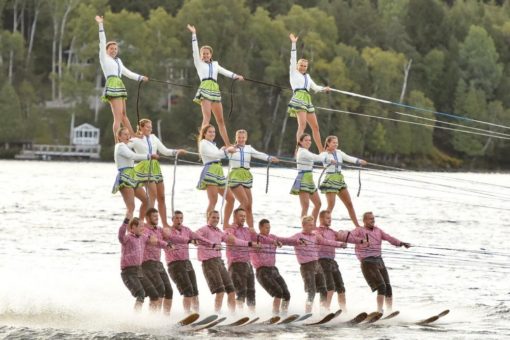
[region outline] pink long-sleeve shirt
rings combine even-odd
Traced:
[[[118,231],[118,239],[121,244],[121,257],[120,266],[122,270],[127,267],[136,266],[140,266],[143,260],[144,250],[148,241],[149,236],[143,234],[138,236],[130,232],[126,233],[127,228],[127,224],[123,223],[120,227]]]
[[[143,258],[143,262],[150,261],[161,261],[161,249],[168,248],[168,240],[172,243],[179,244],[187,244],[189,239],[182,237],[176,236],[172,236],[167,240],[165,242],[163,235],[163,228],[155,226],[151,226],[146,224],[144,230],[144,234],[148,237],[155,236],[158,240],[157,244],[153,245],[149,244],[145,247]]]
[[[256,239],[261,245],[261,249],[255,249],[250,252],[250,259],[254,268],[257,269],[261,267],[274,267],[276,263],[276,250],[277,248],[275,244],[279,239],[283,240],[285,238],[279,238],[272,234],[266,236],[258,234]],[[292,242],[292,240],[286,239],[288,242]]]
[[[232,245],[228,245],[226,251],[226,255],[229,268],[232,263],[238,263],[236,262],[246,263],[250,263],[250,257],[251,249],[241,246]],[[255,232],[251,232],[247,227],[235,225],[231,225],[225,232],[230,235],[232,235],[237,239],[242,240],[248,242],[255,242],[257,238],[257,234]]]
[[[227,242],[228,235],[224,232],[218,228],[210,225],[206,225],[198,230],[196,233],[210,242],[210,243],[219,245],[223,242]],[[199,261],[205,261],[214,258],[221,258],[221,251],[217,249],[212,249],[212,246],[207,246],[199,243],[197,250],[198,258]],[[234,245],[248,247],[248,241],[241,240],[235,239]]]
[[[294,246],[295,253],[299,264],[304,264],[310,262],[319,260],[319,250],[320,246],[328,246],[337,248],[342,247],[343,243],[341,242],[329,240],[322,237],[317,237],[317,234],[315,232],[309,233],[300,232],[289,238],[282,238],[278,237],[277,240],[286,245],[290,245]],[[301,239],[305,240],[304,246],[300,241]]]
[[[177,237],[190,240],[197,240],[201,243],[208,247],[212,247],[212,243],[207,240],[196,233],[192,231],[187,227],[181,225],[179,229],[174,227],[170,228],[170,238],[164,238],[169,240],[174,239]],[[184,244],[177,244],[173,245],[174,250],[166,246],[164,249],[166,262],[169,263],[177,261],[185,260],[189,260],[189,244],[188,243]]]
[[[353,236],[366,239],[368,234],[369,245],[368,247],[364,244],[356,244],[355,248],[355,252],[357,257],[360,261],[368,257],[374,257],[381,256],[381,245],[383,240],[387,241],[395,246],[400,246],[402,242],[394,237],[387,234],[381,229],[376,226],[372,229],[365,227],[359,227],[353,230],[351,233]]]
[[[347,243],[357,244],[361,243],[363,239],[355,236],[349,231],[335,231],[329,227],[322,225],[315,229],[315,230],[318,235],[321,235],[324,239],[334,241],[341,241]],[[329,259],[335,259],[335,247],[330,246],[326,245],[320,245],[318,249],[319,260],[324,258]]]

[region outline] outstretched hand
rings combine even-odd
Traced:
[[[294,33],[290,33],[289,36],[290,39],[292,43],[296,43],[298,41],[298,37],[293,34]]]
[[[103,23],[104,20],[102,16],[96,15],[95,17],[95,21],[98,23]]]
[[[187,27],[190,32],[194,34],[196,34],[196,28],[192,25],[188,24]]]
[[[244,81],[244,77],[241,75],[236,75],[235,79],[234,77],[235,80]]]
[[[406,248],[410,248],[411,246],[411,244],[407,242],[401,242],[401,246],[404,246]]]
[[[359,162],[360,165],[365,166],[369,163],[368,162],[364,160],[360,159]]]

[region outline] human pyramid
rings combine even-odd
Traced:
[[[296,43],[299,38],[291,34],[290,83],[294,93],[288,105],[288,113],[298,120],[296,159],[298,173],[290,193],[300,196],[302,231],[290,237],[283,237],[272,234],[270,220],[261,218],[256,231],[253,219],[250,164],[252,157],[269,162],[279,162],[278,158],[258,151],[247,143],[249,133],[243,129],[236,131],[235,144],[230,143],[223,116],[220,91],[217,81],[218,73],[238,81],[245,78],[222,67],[212,59],[213,51],[209,45],[199,48],[195,26],[186,26],[192,34],[192,47],[194,64],[201,81],[194,101],[200,105],[203,118],[198,140],[198,151],[204,165],[196,189],[206,190],[209,203],[206,210],[207,224],[194,232],[183,224],[184,214],[176,209],[171,217],[172,224],[168,224],[164,182],[158,155],[175,156],[185,154],[186,150],[168,149],[152,132],[152,122],[148,119],[140,119],[135,134],[126,115],[127,92],[121,79],[122,75],[138,81],[149,81],[148,77],[137,74],[127,69],[118,56],[118,47],[115,41],[106,42],[102,16],[95,16],[99,27],[100,62],[106,81],[103,100],[110,104],[114,118],[113,127],[117,142],[114,157],[118,172],[112,193],[120,192],[126,205],[126,216],[118,232],[118,238],[121,245],[121,276],[125,285],[136,299],[135,310],[140,310],[146,297],[150,299],[150,310],[170,314],[173,295],[170,277],[183,297],[183,308],[186,313],[199,312],[199,302],[196,275],[189,257],[189,245],[196,245],[204,276],[211,293],[215,296],[215,312],[220,313],[225,293],[229,311],[233,313],[245,305],[254,313],[255,307],[255,278],[273,299],[273,315],[287,314],[291,295],[283,278],[275,265],[277,249],[285,245],[294,247],[306,293],[305,313],[311,312],[316,293],[320,294],[321,310],[329,310],[335,291],[341,310],[346,310],[345,288],[335,256],[335,248],[345,248],[347,243],[355,244],[355,253],[360,262],[362,272],[372,291],[377,291],[377,310],[382,311],[384,302],[388,311],[392,309],[392,291],[387,270],[381,256],[381,244],[383,239],[396,246],[410,247],[409,243],[399,241],[376,227],[373,212],[363,213],[363,227],[359,224],[341,169],[343,161],[363,165],[368,163],[364,160],[350,156],[338,149],[339,139],[335,136],[328,136],[322,146],[317,119],[309,91],[326,92],[331,88],[316,85],[307,72],[308,60],[297,59]],[[336,231],[331,228],[332,215],[337,195],[344,204],[355,227],[353,231]],[[321,201],[314,183],[312,170],[315,162],[321,162],[326,168],[326,175],[319,188],[326,196],[328,209],[320,211]],[[216,130],[210,123],[212,111],[225,146],[219,149],[215,144]],[[220,215],[216,208],[220,194],[224,199],[223,230],[219,228]],[[307,124],[311,126],[313,138],[320,153],[316,155],[310,151],[312,136],[304,132]],[[221,159],[228,159],[230,171],[225,179]],[[141,202],[139,217],[134,217],[135,197]],[[161,261],[161,250],[165,253],[168,275]],[[227,268],[222,259],[222,248],[226,246]],[[313,205],[312,214],[308,214],[310,200]],[[236,200],[240,206],[234,210]],[[229,223],[233,213],[233,224]],[[157,226],[161,218],[162,227]]]

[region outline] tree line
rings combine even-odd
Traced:
[[[78,123],[89,122],[101,128],[104,159],[111,159],[113,144],[111,110],[99,101],[104,81],[98,59],[98,29],[94,19],[95,14],[104,15],[107,39],[119,41],[121,59],[130,69],[153,78],[180,84],[191,84],[193,88],[150,82],[141,86],[138,99],[138,83],[125,79],[129,96],[127,104],[130,120],[135,123],[137,109],[141,117],[150,117],[165,144],[174,147],[196,147],[194,138],[201,120],[200,108],[191,101],[199,82],[191,58],[191,37],[186,28],[187,23],[196,25],[199,43],[213,46],[214,57],[226,68],[250,78],[287,87],[290,50],[289,31],[299,35],[298,56],[310,60],[309,72],[317,83],[356,93],[502,125],[510,125],[510,6],[507,1],[371,0],[293,0],[289,1],[267,0],[132,0],[128,1],[98,0],[0,0],[1,25],[0,40],[0,141],[31,140],[37,143],[68,143],[69,123],[73,113]],[[337,93],[313,95],[314,105],[337,110],[317,110],[322,136],[333,134],[340,136],[341,148],[348,153],[369,159],[411,166],[505,168],[510,166],[510,143],[506,140],[484,135],[462,133],[457,126],[447,130],[437,128],[441,121],[479,127],[496,132],[508,132],[493,126],[481,126],[430,113],[398,108]],[[291,96],[290,90],[248,82],[236,82],[220,77],[219,82],[230,136],[237,128],[247,128],[251,142],[255,147],[273,154],[293,154],[296,120],[287,117],[286,106]],[[407,124],[398,120],[405,120],[430,126]],[[401,114],[420,115],[428,121]],[[367,116],[390,118],[385,120]]]

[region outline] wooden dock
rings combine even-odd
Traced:
[[[99,159],[101,147],[100,145],[58,145],[38,144],[34,144],[28,147],[24,147],[19,154],[14,157],[17,159],[33,160],[40,159],[44,160],[61,159]]]

